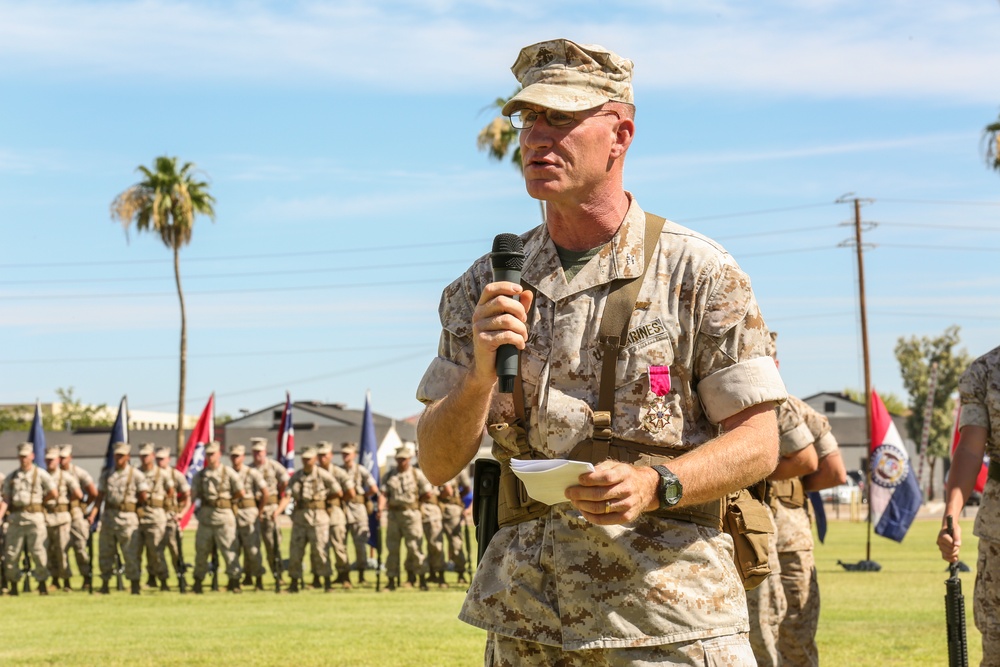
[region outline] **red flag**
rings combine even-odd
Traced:
[[[277,442],[276,456],[279,463],[285,466],[290,472],[294,470],[294,432],[292,410],[292,404],[290,398],[290,393],[286,391],[286,403],[282,415]]]
[[[988,454],[984,454],[983,464],[977,478],[974,489],[976,492],[983,493],[988,476],[989,458]],[[960,440],[960,429],[959,429],[961,410],[961,404],[956,405],[955,423],[955,427],[953,431],[953,439],[951,447],[951,454],[953,460],[954,454]]]
[[[195,474],[204,467],[204,453],[205,445],[214,440],[214,392],[213,392],[187,442],[183,451],[179,454],[175,468],[186,476],[188,483],[191,483]],[[185,529],[195,511],[192,503],[180,522],[180,529]]]

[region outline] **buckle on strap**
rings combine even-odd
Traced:
[[[613,436],[611,426],[612,416],[610,411],[595,411],[593,419],[594,427],[593,432],[591,461],[597,463],[609,458],[609,446]]]

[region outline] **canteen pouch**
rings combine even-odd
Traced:
[[[494,534],[499,530],[498,510],[501,469],[501,465],[498,461],[490,459],[479,459],[475,461],[474,472],[473,515],[478,545],[477,563],[481,563],[487,547]]]
[[[733,538],[735,563],[746,590],[752,590],[762,583],[771,572],[769,560],[769,547],[774,531],[773,524],[766,506],[747,489],[743,489],[729,496],[723,521],[723,530]]]

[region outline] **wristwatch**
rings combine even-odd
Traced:
[[[682,497],[683,492],[683,488],[681,483],[677,476],[664,466],[660,465],[655,465],[651,467],[659,474],[660,478],[657,490],[657,494],[661,507],[668,508],[676,505]]]

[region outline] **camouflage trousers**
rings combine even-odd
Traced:
[[[160,579],[167,579],[168,572],[165,555],[166,516],[162,509],[154,508],[146,511],[153,512],[158,510],[158,514],[140,520],[139,532],[141,548],[146,553],[147,571],[151,576]]]
[[[163,544],[163,555],[165,564],[168,560],[166,557],[169,552],[169,561],[176,573],[180,568],[180,546],[178,536],[179,526],[172,518],[168,518],[167,522],[164,529]]]
[[[331,576],[331,571],[328,553],[330,532],[327,512],[323,510],[296,510],[293,515],[290,549],[289,570],[290,578],[299,579],[303,578],[303,562],[305,554],[306,545],[309,544],[313,566],[313,574],[324,577]]]
[[[262,560],[261,549],[261,527],[256,508],[252,510],[240,509],[240,516],[237,521],[238,547],[243,557],[243,571],[252,576],[262,576],[265,571]]]
[[[456,572],[464,572],[466,567],[466,561],[463,537],[463,527],[462,520],[464,507],[453,504],[444,504],[442,508],[442,524],[443,538],[447,548],[447,557],[454,565]]]
[[[47,525],[47,556],[48,568],[52,577],[56,579],[68,579],[70,574],[67,551],[70,538],[71,524],[67,522],[59,525]]]
[[[274,568],[275,554],[280,551],[280,531],[276,532],[279,541],[275,544],[275,531],[276,523],[272,516],[277,507],[276,505],[269,505],[264,508],[264,513],[260,515],[259,520],[261,541],[263,545],[267,564],[267,567],[271,569],[272,574],[276,574]]]
[[[427,556],[426,560],[428,569],[432,572],[442,572],[445,568],[445,563],[442,514],[439,511],[429,517],[425,517],[423,524],[424,535],[427,545]]]
[[[746,592],[750,629],[749,638],[758,667],[779,667],[780,661],[778,647],[780,625],[787,611],[787,603],[781,579],[780,557],[777,548],[777,542],[773,537],[769,541],[769,561],[772,572],[759,586]]]
[[[332,552],[333,560],[329,567],[335,568],[338,573],[345,573],[349,571],[349,562],[347,552],[347,530],[346,519],[342,510],[338,507],[336,511],[330,511],[331,519],[329,531],[327,560],[329,564],[329,553]],[[314,551],[311,555],[311,564],[314,572],[318,571],[319,563]]]
[[[138,581],[140,577],[140,555],[141,545],[138,527],[138,519],[137,514],[107,509],[101,522],[99,545],[99,565],[102,578],[109,579],[115,574],[115,556],[120,547],[124,561],[125,577],[131,581]]]
[[[812,549],[799,551],[780,553],[781,579],[787,603],[787,612],[780,626],[778,646],[781,664],[790,667],[815,667],[819,665],[816,635],[820,610],[820,597]]]
[[[357,521],[348,524],[347,528],[352,540],[356,566],[360,570],[367,569],[368,549],[367,543],[370,536],[369,526],[367,520],[363,521]]]
[[[25,545],[34,564],[33,575],[37,581],[45,581],[49,575],[46,550],[47,532],[44,517],[41,513],[28,513],[16,512],[11,514],[5,540],[5,551],[3,561],[8,581],[15,584],[20,578],[20,558]]]
[[[400,554],[401,542],[405,542],[407,553],[404,565],[407,573],[416,575],[424,573],[424,567],[425,557],[421,547],[423,535],[421,515],[419,510],[407,510],[389,509],[386,533],[386,544],[387,550],[386,569],[387,577],[400,578]]]
[[[566,651],[562,648],[504,636],[489,632],[487,638],[484,667],[649,667],[667,665],[709,667],[753,667],[755,663],[747,634],[730,635],[688,642],[653,646]]]
[[[979,542],[979,550],[973,600],[974,621],[982,636],[982,667],[1000,667],[1000,575],[1000,543],[980,537]]]
[[[213,545],[215,546],[219,557],[224,563],[227,575],[231,580],[239,577],[241,572],[236,545],[236,529],[235,518],[230,515],[231,520],[223,523],[211,524],[199,522],[195,537],[196,552],[193,576],[196,581],[202,581],[208,572],[208,564]],[[221,563],[217,563],[218,571],[221,571]]]
[[[73,516],[70,525],[70,535],[67,550],[67,558],[69,549],[74,552],[75,560],[79,574],[86,578],[91,576],[91,569],[90,554],[88,548],[88,540],[92,529],[80,510],[73,510]]]

